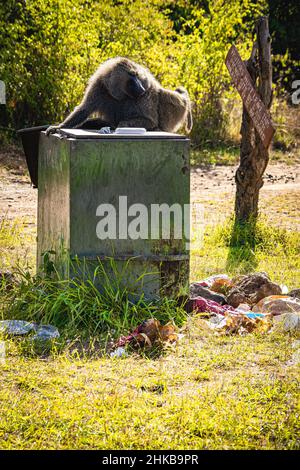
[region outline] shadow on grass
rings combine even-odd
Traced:
[[[235,271],[246,273],[254,271],[258,264],[255,251],[256,247],[256,219],[248,222],[242,222],[235,220],[231,233],[229,248],[226,264],[226,269],[230,272]]]

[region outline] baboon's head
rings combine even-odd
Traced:
[[[149,87],[149,81],[147,77],[147,71],[141,66],[125,59],[121,59],[111,71],[107,83],[110,94],[119,101],[128,98],[137,100],[138,99],[145,94]]]

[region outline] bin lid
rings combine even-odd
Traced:
[[[147,131],[144,133],[122,133],[119,128],[118,133],[104,134],[99,132],[95,130],[81,129],[74,129],[60,128],[58,133],[53,135],[65,136],[66,138],[81,139],[128,139],[132,140],[157,139],[163,140],[168,139],[185,140],[189,140],[186,136],[174,133],[163,132],[153,131]]]

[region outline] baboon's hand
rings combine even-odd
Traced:
[[[60,126],[56,125],[58,126],[49,126],[46,130],[46,132],[45,130],[47,136],[50,136],[48,135],[55,133],[59,128],[60,130]]]

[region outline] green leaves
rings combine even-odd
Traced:
[[[180,84],[187,88],[194,102],[195,126],[194,137],[201,139],[201,128],[210,130],[214,121],[212,114],[219,116],[220,112],[217,102],[230,88],[230,78],[223,62],[231,43],[235,42],[243,57],[247,57],[252,39],[253,23],[267,2],[211,0],[205,2],[183,1],[167,3],[161,0],[123,0],[119,1],[61,0],[29,0],[25,2],[11,0],[0,4],[0,78],[7,84],[7,108],[11,126],[15,128],[30,125],[58,122],[80,102],[89,77],[105,59],[119,55],[126,56],[149,67],[164,86],[174,88]]]

